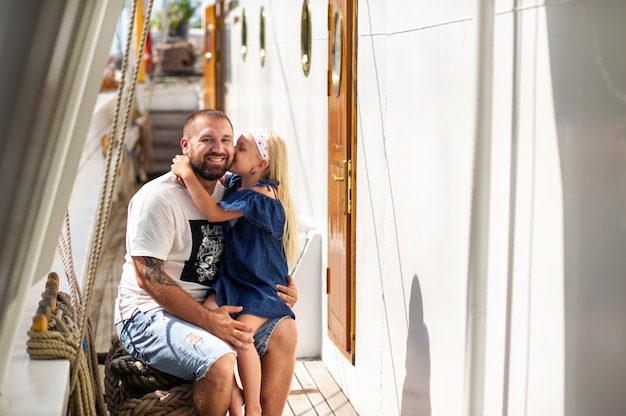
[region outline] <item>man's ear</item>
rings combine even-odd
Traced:
[[[186,137],[182,137],[180,141],[181,148],[182,152],[183,155],[187,155],[188,153],[189,142]]]

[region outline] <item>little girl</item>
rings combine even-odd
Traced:
[[[277,134],[264,129],[255,129],[239,137],[233,162],[226,180],[227,193],[219,206],[200,184],[186,156],[177,156],[173,159],[172,172],[183,180],[195,203],[210,222],[225,222],[224,258],[219,277],[213,288],[216,292],[207,299],[206,305],[216,308],[220,305],[232,305],[243,306],[243,310],[236,318],[256,330],[269,318],[289,317],[295,319],[293,312],[277,295],[276,284],[287,284],[288,265],[294,265],[297,258],[296,220],[289,193],[288,178],[288,164],[286,144]],[[246,416],[261,414],[260,394],[261,380],[260,358],[254,349],[238,351],[238,366],[243,386]],[[231,415],[241,413],[241,406],[231,405]]]

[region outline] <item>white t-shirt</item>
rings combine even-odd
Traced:
[[[129,204],[126,237],[126,253],[115,308],[115,323],[130,318],[137,308],[144,312],[162,308],[150,295],[138,286],[132,256],[144,256],[156,258],[164,261],[164,270],[171,277],[193,298],[200,302],[206,299],[207,291],[217,277],[223,250],[223,231],[221,223],[209,223],[195,205],[187,189],[180,185],[173,174],[170,172],[147,183],[134,195]],[[225,190],[219,181],[212,196],[218,203],[222,198]]]

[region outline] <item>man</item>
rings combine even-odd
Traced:
[[[264,415],[281,415],[289,390],[294,368],[297,332],[294,320],[270,320],[253,335],[248,326],[231,318],[230,313],[241,311],[239,306],[224,306],[212,311],[202,305],[208,289],[216,279],[222,257],[223,243],[222,224],[208,222],[196,207],[188,192],[170,172],[144,185],[129,203],[126,243],[127,251],[116,302],[115,323],[122,345],[131,355],[160,370],[194,382],[193,393],[194,406],[200,415],[224,415],[228,408],[234,386],[235,349],[257,348],[261,356],[262,374],[261,402]],[[219,180],[231,165],[234,153],[232,124],[224,113],[214,110],[200,110],[190,115],[186,120],[181,141],[182,153],[187,155],[205,188],[218,202],[225,191]],[[279,294],[292,307],[298,297],[295,287],[289,276],[289,287],[278,286]]]

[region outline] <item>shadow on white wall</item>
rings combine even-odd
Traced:
[[[407,351],[405,364],[406,368],[406,377],[403,385],[401,416],[418,416],[431,415],[430,386],[430,351],[428,330],[424,322],[423,301],[418,276],[414,275],[411,292],[409,308],[409,325],[407,337]]]

